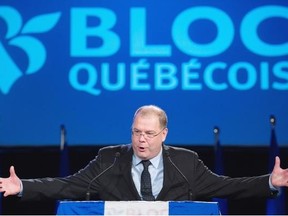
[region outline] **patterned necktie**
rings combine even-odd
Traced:
[[[143,200],[148,201],[154,201],[155,199],[152,193],[151,179],[150,174],[148,170],[149,165],[151,165],[151,162],[148,160],[143,160],[142,162],[144,169],[141,175],[141,192]]]

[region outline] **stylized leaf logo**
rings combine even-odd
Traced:
[[[8,44],[20,48],[27,54],[29,62],[26,70],[24,73],[20,70],[15,61],[12,60],[10,56],[7,52],[4,46],[0,40],[0,89],[4,94],[8,94],[11,88],[16,81],[24,74],[32,74],[37,72],[41,69],[45,62],[46,58],[46,50],[44,46],[38,39],[27,34],[43,33],[49,31],[54,28],[54,27],[60,19],[61,13],[59,12],[41,15],[34,17],[27,22],[24,26],[21,32],[20,32],[22,25],[22,18],[18,11],[11,7],[5,6],[0,7],[0,18],[4,19],[7,25],[7,32],[5,37],[8,41]]]
[[[38,40],[32,37],[28,36],[20,36],[10,41],[9,45],[13,45],[25,50],[26,53],[28,57],[29,61],[28,67],[26,71],[26,74],[31,74],[36,72],[42,67],[45,62],[46,58],[46,53],[45,48],[42,43]]]
[[[7,30],[6,37],[4,38],[8,39],[16,35],[17,35],[21,28],[22,24],[22,18],[20,14],[15,9],[11,7],[3,6],[4,7],[0,7],[0,18],[1,18],[6,22],[7,26]]]
[[[29,20],[23,28],[22,32],[23,34],[32,33],[41,33],[46,32],[52,29],[57,23],[60,17],[60,13],[52,13],[50,14],[40,15]],[[46,23],[45,24],[45,25],[42,24]]]

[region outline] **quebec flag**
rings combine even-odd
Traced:
[[[157,201],[153,202],[149,201],[90,201],[60,201],[57,210],[57,215],[124,215],[122,216],[131,215],[160,215],[164,216],[177,215],[220,215],[220,214],[217,202],[208,202],[186,201]]]

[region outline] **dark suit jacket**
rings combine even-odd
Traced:
[[[98,156],[85,167],[73,175],[63,178],[23,179],[23,191],[22,200],[40,200],[45,198],[60,199],[81,200],[85,199],[87,188],[92,179],[104,170],[113,164],[117,152],[121,153],[114,166],[103,175],[91,184],[91,195],[97,195],[97,199],[109,201],[117,201],[140,200],[140,197],[134,185],[131,174],[131,168],[133,151],[131,144],[106,147],[99,150]],[[156,200],[163,201],[175,201],[188,200],[188,189],[191,188],[193,196],[193,200],[207,200],[214,197],[238,198],[259,197],[271,197],[276,195],[269,189],[269,175],[253,177],[233,178],[217,175],[210,171],[203,163],[195,152],[185,149],[163,145],[164,176],[163,187]],[[176,169],[169,160],[165,152],[168,152],[173,163],[178,167],[188,180],[189,185]]]

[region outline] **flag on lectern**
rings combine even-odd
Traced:
[[[223,151],[220,142],[219,135],[220,131],[218,127],[214,127],[214,134],[215,140],[214,149],[214,153],[215,161],[214,172],[219,175],[224,175],[223,155]],[[214,198],[213,201],[218,202],[221,213],[221,214],[226,215],[228,214],[228,204],[227,199],[222,199]]]
[[[185,201],[156,201],[154,202],[148,201],[87,201],[59,201],[56,215],[121,215],[123,216],[128,215],[159,215],[163,216],[178,215],[221,215],[218,206],[216,202]]]
[[[268,168],[269,166],[269,172],[272,172],[275,162],[275,158],[276,156],[280,156],[279,153],[280,153],[277,140],[276,133],[275,129],[276,121],[275,117],[272,115],[270,116],[271,130],[270,140],[269,155],[269,163]],[[280,194],[276,198],[267,200],[266,210],[266,214],[269,215],[285,215],[285,195],[284,191],[281,191],[285,189],[283,187],[281,190],[280,188]]]
[[[59,176],[62,177],[69,175],[70,171],[69,170],[69,154],[68,147],[66,139],[66,129],[64,125],[61,125],[60,128],[61,135],[60,146],[60,171]]]

